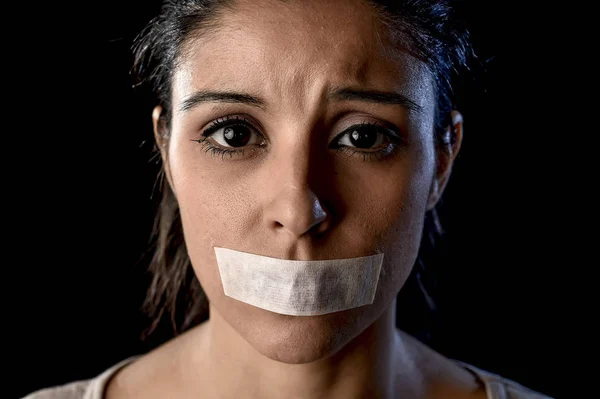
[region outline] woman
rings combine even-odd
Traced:
[[[428,0],[394,1],[340,0],[176,0],[166,1],[160,16],[149,24],[136,43],[136,71],[153,86],[158,100],[153,116],[155,137],[164,165],[163,199],[157,221],[157,248],[151,267],[154,275],[147,306],[155,316],[155,328],[163,319],[171,320],[179,335],[149,353],[122,361],[96,378],[34,393],[28,398],[288,398],[540,398],[544,396],[498,376],[446,358],[395,327],[396,295],[408,282],[419,255],[426,220],[435,220],[435,207],[447,183],[463,136],[463,121],[450,96],[452,72],[465,65],[468,47],[464,35],[453,27],[447,2]]]

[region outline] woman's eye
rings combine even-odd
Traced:
[[[194,140],[202,144],[206,152],[221,157],[245,156],[246,149],[253,152],[264,148],[267,144],[266,137],[249,122],[242,118],[237,117],[228,117],[217,120],[204,130],[200,139]],[[401,136],[393,129],[373,123],[363,123],[351,127],[342,132],[329,146],[346,154],[363,156],[363,160],[372,159],[382,159],[392,154],[402,141]]]
[[[336,144],[342,146],[353,147],[359,149],[375,149],[377,148],[386,142],[387,136],[384,130],[388,130],[378,125],[363,124],[365,125],[354,126],[342,133],[340,138]]]
[[[266,139],[253,124],[242,117],[234,116],[229,116],[215,120],[203,131],[201,139],[192,139],[204,147],[205,152],[217,156],[221,156],[224,160],[227,155],[231,158],[234,156],[244,156],[246,150],[254,151],[266,146]]]
[[[224,147],[233,148],[243,147],[248,145],[261,144],[263,140],[252,128],[244,125],[229,125],[217,129],[209,135],[216,143]]]

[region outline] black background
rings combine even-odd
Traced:
[[[151,194],[157,168],[150,160],[152,103],[141,93],[134,93],[128,73],[132,61],[129,49],[133,37],[158,10],[157,1],[140,0],[37,6],[20,15],[24,22],[4,45],[4,55],[11,69],[4,84],[16,93],[9,96],[4,150],[6,162],[5,219],[9,222],[4,263],[8,278],[4,282],[9,320],[4,329],[10,334],[5,350],[12,365],[8,387],[9,397],[18,397],[39,388],[94,376],[121,359],[146,349],[137,339],[144,322],[138,310],[145,293],[144,254],[153,217]],[[493,1],[461,1],[479,59],[486,61],[487,74],[477,73],[464,100],[465,132],[463,147],[444,198],[444,219],[450,247],[440,282],[442,328],[436,332],[435,348],[444,354],[497,373],[553,396],[560,396],[566,368],[560,359],[566,338],[559,332],[566,323],[568,295],[558,280],[576,267],[570,255],[576,248],[567,224],[573,213],[564,201],[569,195],[569,156],[561,145],[561,131],[553,120],[561,114],[553,99],[564,78],[552,33],[555,27],[539,9],[524,9],[519,2]]]

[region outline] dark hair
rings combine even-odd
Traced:
[[[471,52],[466,29],[459,25],[460,20],[454,17],[448,0],[363,0],[375,8],[395,45],[421,59],[429,69],[433,78],[437,100],[435,115],[435,134],[437,147],[444,152],[454,141],[454,134],[448,135],[446,127],[450,125],[450,112],[454,108],[452,83],[458,76],[459,70],[466,68]],[[168,183],[161,179],[162,197],[155,220],[152,242],[153,256],[148,267],[152,277],[143,309],[151,319],[150,327],[144,332],[145,339],[162,326],[167,337],[181,333],[208,318],[208,301],[192,269],[184,240],[178,204]],[[163,110],[161,117],[162,134],[168,140],[171,117],[171,80],[184,45],[189,39],[218,29],[219,15],[235,5],[235,0],[165,0],[159,15],[151,21],[135,40],[133,48],[134,56],[133,71],[140,84],[149,84]],[[435,208],[426,214],[423,234],[417,262],[398,296],[398,326],[426,342],[431,326],[431,317],[434,306],[431,294],[435,280],[424,266],[432,259],[434,246],[443,233]]]

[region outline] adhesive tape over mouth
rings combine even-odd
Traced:
[[[247,253],[224,248],[214,247],[219,270],[225,295],[248,304],[276,313],[297,316],[309,316],[326,314],[372,304],[374,300],[384,255],[383,253],[364,257],[341,259],[309,261],[299,260],[286,260]]]

